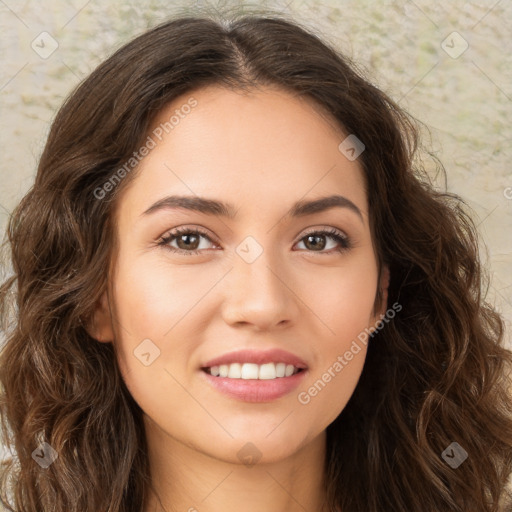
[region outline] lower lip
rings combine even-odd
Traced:
[[[216,377],[202,370],[199,371],[215,389],[233,398],[247,402],[269,402],[280,398],[288,394],[294,390],[306,376],[307,370],[305,369],[291,376],[265,380],[253,379],[233,379],[220,377]]]

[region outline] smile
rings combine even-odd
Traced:
[[[260,365],[252,363],[239,363],[225,364],[204,368],[204,371],[215,377],[219,377],[233,379],[243,379],[247,380],[251,379],[268,380],[279,378],[289,377],[303,370],[291,364],[269,362],[265,364]]]

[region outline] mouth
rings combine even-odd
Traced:
[[[270,402],[290,394],[307,376],[309,372],[308,366],[302,358],[290,352],[277,348],[264,350],[244,349],[221,355],[208,361],[204,361],[199,367],[199,375],[204,379],[205,383],[228,398],[246,402]]]
[[[304,371],[305,369],[291,364],[271,362],[259,365],[254,363],[238,363],[224,364],[201,368],[203,372],[215,377],[231,379],[258,380],[271,380],[290,377]]]
[[[201,368],[199,375],[203,377],[206,383],[219,393],[230,399],[247,403],[269,403],[291,394],[304,380],[309,373],[307,368],[300,368],[282,363],[268,363],[260,365],[249,363],[231,363],[233,364]]]

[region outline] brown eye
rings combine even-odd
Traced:
[[[197,229],[181,228],[171,232],[162,238],[158,245],[164,246],[170,250],[181,254],[192,255],[202,252],[197,248],[200,247],[201,237],[205,238],[211,241],[207,234]],[[170,243],[176,241],[178,247],[174,247],[170,245]]]
[[[338,248],[333,251],[336,252],[342,252],[349,249],[351,247],[349,238],[334,229],[329,231],[314,231],[309,233],[300,240],[310,252],[315,252],[331,254],[333,250],[324,251],[324,250],[327,245],[326,239],[334,240],[338,244]],[[329,249],[333,249],[331,246]]]

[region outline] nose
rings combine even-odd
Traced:
[[[284,265],[278,264],[270,256],[270,251],[263,251],[255,261],[249,263],[239,256],[235,255],[233,268],[225,280],[225,292],[222,312],[225,322],[231,325],[242,324],[249,324],[256,330],[266,330],[291,324],[295,322],[299,313],[299,300],[294,290],[293,279],[284,269]]]

